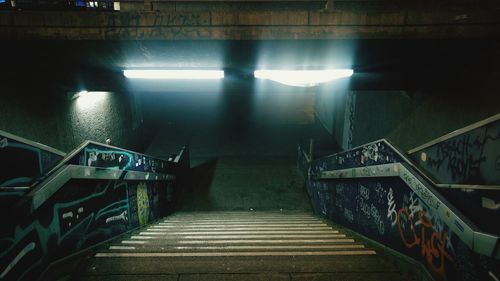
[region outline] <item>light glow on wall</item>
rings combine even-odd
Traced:
[[[282,84],[291,86],[300,87],[312,87],[322,83],[326,83],[337,79],[349,77],[353,74],[353,69],[331,69],[329,70],[258,70],[254,71],[255,78],[271,80]]]
[[[139,79],[167,79],[176,80],[207,79],[211,79],[215,80],[224,78],[224,70],[124,70],[123,72],[124,76],[128,78]]]
[[[76,99],[76,104],[77,108],[81,110],[85,110],[93,107],[103,102],[106,98],[108,94],[108,92],[80,91],[75,95]]]

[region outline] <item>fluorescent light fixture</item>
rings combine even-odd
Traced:
[[[180,79],[184,80],[197,79],[220,79],[224,78],[224,70],[124,70],[123,72],[124,76],[128,78],[145,79]]]
[[[315,86],[319,84],[329,82],[341,78],[350,77],[353,73],[353,69],[332,69],[330,70],[258,70],[254,71],[254,77],[261,79],[266,79],[270,80],[286,85],[300,87],[311,87]]]

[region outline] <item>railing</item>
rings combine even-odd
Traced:
[[[500,229],[496,227],[489,227],[498,221],[498,213],[489,213],[487,218],[490,222],[476,221],[476,217],[470,218],[448,200],[448,196],[443,196],[429,177],[425,176],[406,156],[385,140],[381,140],[310,162],[302,167],[307,179],[307,188],[316,213],[352,229],[392,249],[421,262],[437,280],[489,280],[490,275],[499,276],[498,268],[500,264],[499,237]],[[299,147],[299,159],[303,157],[304,152]],[[474,205],[467,208],[474,209]]]
[[[21,195],[35,183],[41,179],[63,159],[65,153],[61,151],[3,131],[0,131],[0,158],[4,164],[0,176],[0,192],[5,195],[8,192],[15,194]]]
[[[72,152],[68,154],[22,197],[16,205],[6,212],[2,213],[2,227],[0,231],[1,250],[0,255],[0,280],[36,280],[44,269],[52,263],[80,251],[164,216],[171,212],[182,185],[181,181],[189,166],[189,152],[186,146],[171,162],[111,146],[87,141]]]
[[[409,151],[410,158],[416,162],[425,172],[435,179],[439,188],[467,188],[495,190],[500,190],[500,113],[491,117],[445,135]]]

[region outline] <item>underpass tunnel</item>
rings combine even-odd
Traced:
[[[494,222],[498,218],[499,116],[500,41],[495,31],[497,10],[428,3],[419,5],[317,0],[281,3],[204,3],[200,1],[148,2],[122,2],[123,11],[86,7],[90,11],[27,11],[8,8],[0,16],[0,49],[4,53],[0,70],[0,158],[3,166],[0,181],[0,198],[6,226],[0,234],[0,280],[328,280],[498,280],[500,231]],[[153,71],[175,73],[215,71],[217,79],[150,79]],[[258,70],[289,71],[278,78],[260,77]],[[151,71],[144,79],[131,77],[126,71]],[[79,12],[95,18],[80,18]],[[319,79],[329,69],[326,81]]]

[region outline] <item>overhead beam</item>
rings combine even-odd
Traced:
[[[21,11],[23,12],[0,12],[0,39],[52,39],[75,40],[251,40],[279,40],[292,39],[296,40],[317,39],[401,39],[409,38],[420,39],[483,38],[498,37],[498,30],[500,26],[500,17],[498,11],[479,11],[467,12],[467,16],[463,18],[463,12],[435,11],[356,12],[352,11],[266,11],[262,12],[250,11],[225,13],[217,11],[194,12],[93,12]]]

